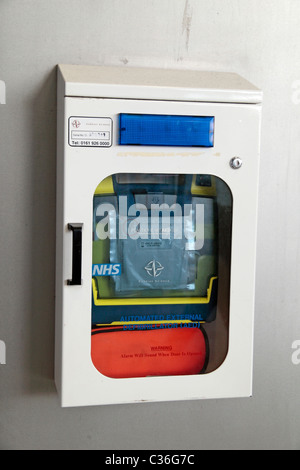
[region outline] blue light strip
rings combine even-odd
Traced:
[[[184,116],[162,115],[124,114],[120,114],[119,119],[120,132],[119,133],[119,145],[126,145],[177,146],[191,147],[193,146],[200,147],[213,147],[214,143],[214,117]]]

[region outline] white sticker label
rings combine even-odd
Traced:
[[[69,145],[76,147],[110,147],[112,144],[112,119],[103,117],[99,118],[91,117],[69,117]]]

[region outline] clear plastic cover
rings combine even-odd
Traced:
[[[113,175],[100,184],[95,191],[93,205],[92,323],[92,359],[98,370],[111,377],[131,377],[147,375],[168,375],[174,373],[173,363],[175,351],[182,367],[178,373],[203,373],[217,368],[226,356],[228,336],[231,227],[232,197],[228,186],[220,179],[211,175],[189,175],[141,174],[129,173]],[[120,354],[111,348],[111,341],[123,344]],[[199,360],[195,370],[189,360],[197,356]],[[171,348],[168,353],[170,362],[162,354],[165,347]],[[187,328],[192,331],[187,338],[183,336]],[[104,368],[102,356],[106,357]],[[127,355],[130,360],[122,361]]]

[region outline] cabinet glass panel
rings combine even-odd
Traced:
[[[210,372],[218,367],[226,357],[228,340],[230,260],[232,205],[231,193],[225,182],[213,175],[201,174],[149,174],[124,173],[112,175],[100,182],[94,194],[93,205],[92,302],[92,361],[101,374],[114,378],[123,378],[168,375],[190,375]]]

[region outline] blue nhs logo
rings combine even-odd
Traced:
[[[92,276],[113,276],[120,275],[121,273],[121,264],[93,264],[92,271]]]

